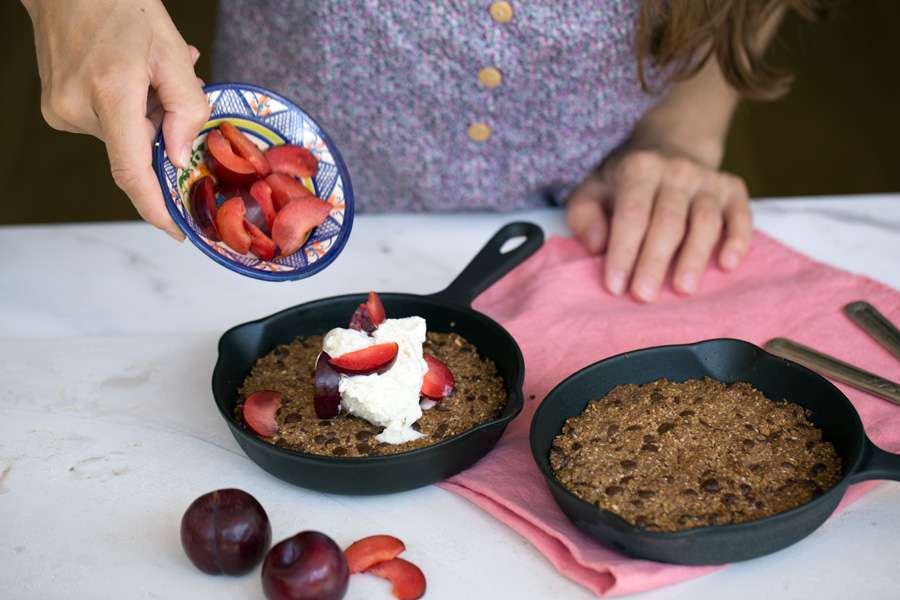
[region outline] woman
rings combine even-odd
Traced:
[[[719,171],[728,124],[740,96],[770,97],[784,90],[786,79],[761,63],[761,55],[786,7],[812,17],[813,0],[618,0],[410,2],[316,2],[221,0],[215,67],[217,79],[247,81],[276,89],[305,107],[333,135],[352,170],[361,210],[517,209],[553,201],[565,203],[568,226],[591,252],[606,254],[603,278],[610,293],[653,301],[671,266],[675,290],[692,294],[712,254],[723,269],[735,269],[749,248],[752,230],[747,191],[741,178]],[[159,0],[22,0],[33,20],[43,92],[42,113],[53,128],[95,135],[106,143],[113,176],[145,220],[181,239],[164,206],[151,165],[150,146],[159,122],[174,163],[187,164],[190,142],[209,114],[193,65],[199,53],[182,39]]]

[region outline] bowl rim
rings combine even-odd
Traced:
[[[507,425],[522,413],[525,404],[523,387],[525,372],[524,358],[518,343],[506,329],[490,317],[475,309],[443,301],[433,296],[412,294],[400,292],[378,292],[381,297],[400,296],[434,303],[442,308],[467,312],[486,325],[493,326],[509,340],[516,351],[516,359],[519,371],[515,380],[509,382],[512,393],[508,395],[507,406],[513,405],[510,413],[474,426],[454,436],[429,445],[397,453],[352,457],[346,457],[312,454],[275,445],[265,441],[242,426],[225,408],[225,399],[220,400],[213,385],[213,399],[217,409],[232,431],[238,432],[246,441],[286,458],[330,465],[375,464],[399,460],[408,460],[461,443],[481,431]],[[262,325],[267,321],[300,309],[314,309],[315,304],[361,298],[366,293],[349,293],[310,301],[284,309],[266,316],[231,327],[220,336],[217,346],[217,359],[213,369],[213,383],[216,378],[223,354],[223,344],[226,338],[245,328]]]
[[[289,109],[300,113],[317,127],[319,134],[331,153],[338,173],[343,185],[344,197],[344,219],[337,239],[332,247],[317,261],[305,267],[283,271],[267,271],[244,265],[220,254],[211,248],[189,224],[186,219],[177,209],[169,194],[164,171],[162,167],[165,151],[165,144],[161,126],[157,133],[153,150],[153,167],[157,177],[167,211],[179,228],[194,245],[212,260],[230,270],[255,279],[276,282],[300,280],[313,275],[329,266],[341,253],[349,240],[353,225],[355,210],[355,200],[350,173],[338,148],[328,133],[319,122],[297,104],[274,91],[256,85],[239,82],[221,82],[202,86],[203,92],[207,95],[211,92],[230,89],[246,89],[269,96],[286,105]],[[253,121],[253,116],[243,115],[233,115],[229,113],[221,116],[226,119],[231,116]],[[284,139],[289,139],[284,133],[270,126],[265,126]]]
[[[792,361],[779,357],[748,341],[736,338],[720,337],[679,344],[665,344],[630,350],[598,360],[570,374],[551,389],[536,409],[529,430],[529,444],[533,460],[549,486],[555,502],[564,513],[568,514],[556,497],[556,493],[561,493],[584,509],[589,510],[606,525],[631,535],[660,540],[671,541],[708,535],[714,532],[718,534],[741,532],[757,528],[762,524],[792,519],[797,515],[820,505],[822,500],[837,495],[842,498],[848,486],[851,475],[859,468],[860,455],[852,465],[847,465],[846,470],[836,484],[819,496],[794,508],[758,519],[743,522],[717,525],[705,525],[677,531],[658,531],[642,529],[629,523],[618,514],[581,499],[565,487],[556,477],[546,458],[542,460],[537,450],[535,429],[547,399],[574,378],[605,363],[626,358],[637,353],[662,350],[687,351],[706,344],[728,342],[752,347],[761,353],[758,358],[780,361],[782,367],[796,368],[805,371],[822,380],[836,392],[841,399],[848,404],[855,419],[853,425],[865,434],[858,412],[844,393],[831,382],[817,373]],[[575,525],[582,532],[582,527]]]

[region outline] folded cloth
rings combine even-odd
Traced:
[[[665,290],[657,302],[643,306],[627,297],[613,297],[601,287],[602,259],[589,254],[573,239],[552,238],[539,252],[477,298],[475,307],[500,322],[517,339],[526,360],[525,407],[492,452],[473,467],[440,485],[475,503],[533,543],[561,573],[601,596],[623,595],[660,587],[702,575],[724,567],[685,567],[629,558],[599,545],[572,525],[555,503],[531,456],[528,436],[531,419],[538,404],[555,385],[575,371],[605,357],[642,347],[693,342],[716,337],[734,337],[759,345],[781,335],[895,380],[900,373],[897,360],[847,319],[841,312],[843,305],[854,300],[866,299],[892,320],[900,322],[900,293],[881,284],[810,260],[761,233],[756,233],[749,254],[737,272],[727,274],[714,268],[705,275],[698,295],[684,298]],[[900,452],[900,407],[847,386],[838,385],[858,409],[870,438],[884,449]],[[870,482],[851,486],[841,508],[875,486]]]

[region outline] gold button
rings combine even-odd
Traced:
[[[493,67],[486,67],[479,70],[478,77],[481,84],[488,88],[495,88],[501,85],[502,81],[502,73],[497,69]]]
[[[487,124],[478,122],[470,125],[467,132],[470,139],[476,142],[485,142],[491,137],[491,129]]]
[[[509,2],[505,1],[497,1],[490,4],[489,11],[494,20],[499,23],[505,23],[511,20],[513,16],[513,9]]]

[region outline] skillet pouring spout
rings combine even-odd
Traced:
[[[329,493],[356,495],[386,494],[417,488],[451,477],[479,460],[493,448],[510,421],[521,412],[523,405],[524,362],[521,351],[512,336],[497,322],[470,307],[475,297],[535,252],[543,242],[543,231],[532,223],[510,223],[498,231],[455,280],[442,292],[427,296],[397,293],[379,293],[387,313],[398,318],[417,315],[426,319],[429,331],[458,333],[476,346],[480,355],[493,361],[504,383],[507,402],[500,415],[451,438],[444,439],[432,445],[401,453],[349,458],[309,454],[274,445],[256,436],[234,413],[240,399],[239,388],[257,360],[280,345],[289,343],[300,336],[321,335],[335,327],[345,327],[355,308],[366,299],[367,293],[352,294],[312,301],[230,329],[220,338],[218,359],[213,373],[212,388],[217,407],[236,440],[247,456],[270,474],[296,485]],[[516,238],[524,238],[520,245],[506,252],[503,246]]]

